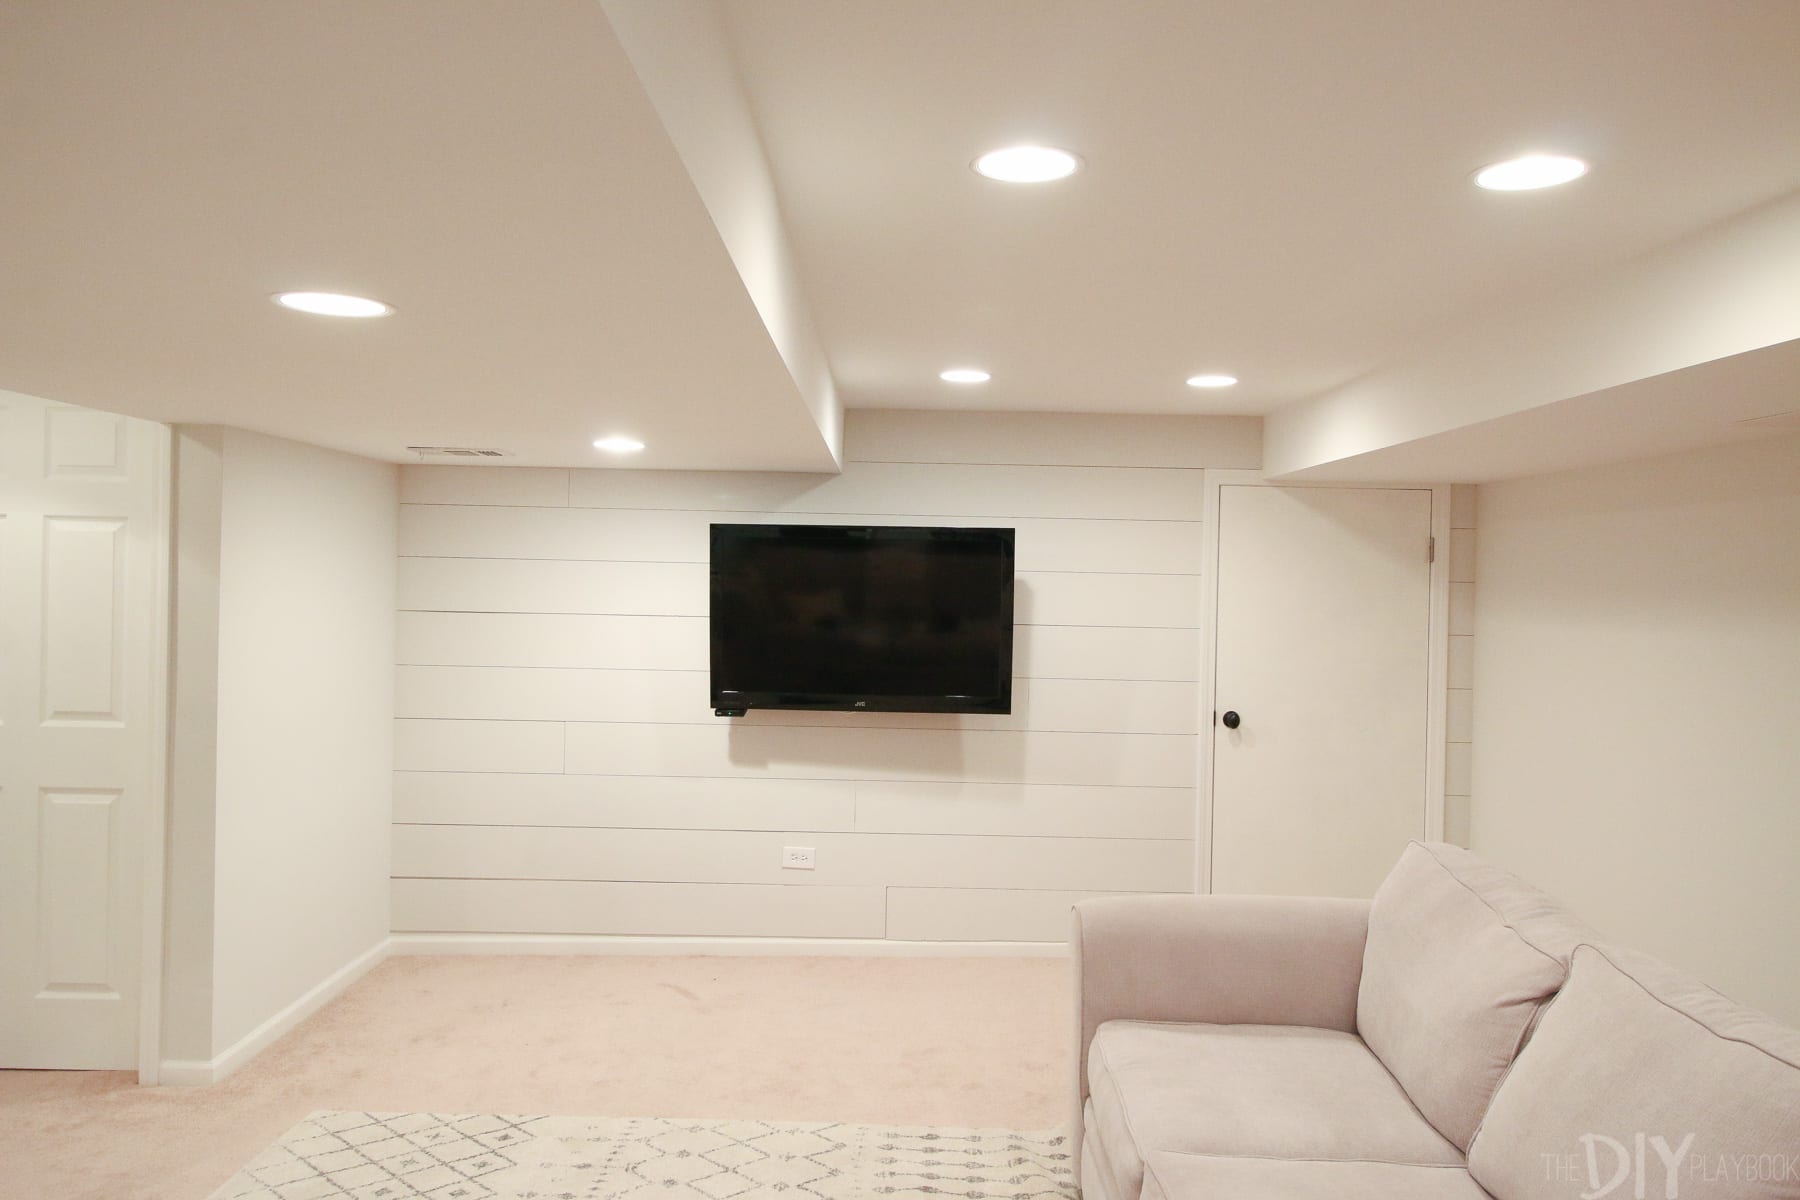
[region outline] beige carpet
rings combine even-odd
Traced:
[[[1058,959],[1010,959],[485,957],[392,959],[237,1075],[209,1088],[138,1088],[131,1076],[112,1073],[0,1072],[0,1196],[7,1200],[200,1200],[311,1112],[322,1110],[461,1113],[527,1112],[577,1116],[671,1116],[1027,1129],[1048,1129],[1064,1119],[1069,1033],[1068,963]]]

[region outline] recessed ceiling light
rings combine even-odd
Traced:
[[[596,449],[618,454],[633,453],[643,450],[646,444],[641,441],[624,435],[611,435],[596,440],[592,443]]]
[[[969,367],[947,369],[939,373],[939,377],[942,381],[959,384],[977,384],[986,382],[991,379],[990,373],[982,369]]]
[[[1474,180],[1477,186],[1490,190],[1509,191],[1531,190],[1561,185],[1583,176],[1588,171],[1588,164],[1578,158],[1556,155],[1532,154],[1487,166],[1476,173]]]
[[[1186,381],[1187,385],[1194,388],[1213,389],[1229,387],[1235,385],[1238,381],[1236,377],[1226,374],[1202,374],[1189,377]]]
[[[392,306],[378,300],[350,295],[321,292],[284,292],[272,296],[273,301],[288,309],[319,315],[358,318],[386,317],[394,311]]]
[[[973,168],[984,177],[1006,182],[1033,183],[1053,181],[1067,177],[1079,169],[1080,161],[1073,153],[1057,148],[1033,145],[1020,145],[990,151],[974,161]]]

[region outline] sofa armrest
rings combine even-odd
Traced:
[[[1076,1127],[1087,1092],[1087,1050],[1099,1024],[1115,1019],[1232,1024],[1300,1025],[1354,1032],[1370,903],[1364,900],[1276,896],[1147,895],[1093,899],[1074,905],[1071,949],[1076,993]]]

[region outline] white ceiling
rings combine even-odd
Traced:
[[[665,44],[652,79],[642,29],[659,20],[723,23],[804,292],[837,393],[848,406],[1261,414],[1343,389],[1493,312],[1524,310],[1800,188],[1800,4],[1787,0],[1518,0],[1481,5],[1425,0],[624,0],[412,0],[69,5],[0,1],[0,387],[166,419],[234,424],[391,459],[410,443],[498,445],[523,462],[594,465],[593,436],[627,430],[652,445],[632,466],[832,470],[833,444],[757,298],[747,256],[696,156],[695,112],[682,113]],[[1067,146],[1087,161],[1081,175],[1038,189],[992,183],[967,167],[981,150],[1023,139]],[[1486,162],[1539,148],[1591,158],[1590,177],[1551,192],[1505,195],[1474,190],[1468,176]],[[265,296],[289,286],[363,291],[396,304],[394,318],[350,327],[280,312]],[[979,390],[940,384],[937,370],[974,362],[995,372]],[[1238,389],[1204,394],[1181,385],[1187,374],[1218,370],[1242,377]],[[735,81],[692,107],[731,105]],[[1464,449],[1458,463],[1514,461]]]
[[[382,458],[404,459],[407,444],[497,447],[536,463],[613,462],[590,448],[595,437],[623,431],[650,443],[644,465],[834,470],[835,461],[770,338],[681,161],[598,5],[588,0],[525,4],[443,0],[215,0],[80,4],[23,2],[0,6],[0,387],[167,420],[232,424]],[[296,316],[269,303],[270,293],[291,289],[350,291],[390,301],[397,314],[368,323]]]
[[[1339,386],[1402,354],[1441,324],[1500,299],[1536,296],[1800,187],[1800,3],[1524,0],[1477,4],[1422,0],[906,0],[728,0],[724,7],[846,404],[913,407],[970,404],[969,392],[936,383],[939,368],[972,359],[995,373],[979,404],[1024,409],[1259,412]],[[1541,148],[1591,158],[1591,176],[1558,192],[1503,195],[1474,189],[1469,176],[1483,164]],[[1067,182],[1028,189],[984,180],[967,167],[984,149],[1027,139],[1069,148],[1088,168]],[[1231,393],[1196,394],[1182,380],[1215,369],[1243,380]]]

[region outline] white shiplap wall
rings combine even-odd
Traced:
[[[1472,484],[1452,486],[1450,546],[1450,596],[1446,706],[1445,785],[1445,841],[1468,847],[1471,812],[1474,635],[1475,631],[1476,489]]]
[[[1193,885],[1202,466],[1255,466],[1259,423],[1248,419],[854,412],[849,418],[841,476],[413,466],[402,470],[393,889],[396,932],[886,939],[901,941],[1061,941],[1071,900],[1104,892],[1187,890]],[[759,712],[732,722],[711,716],[707,676],[707,525],[719,521],[1005,525],[1018,530],[1015,712],[1008,716]],[[815,846],[816,871],[781,870],[783,845]]]

